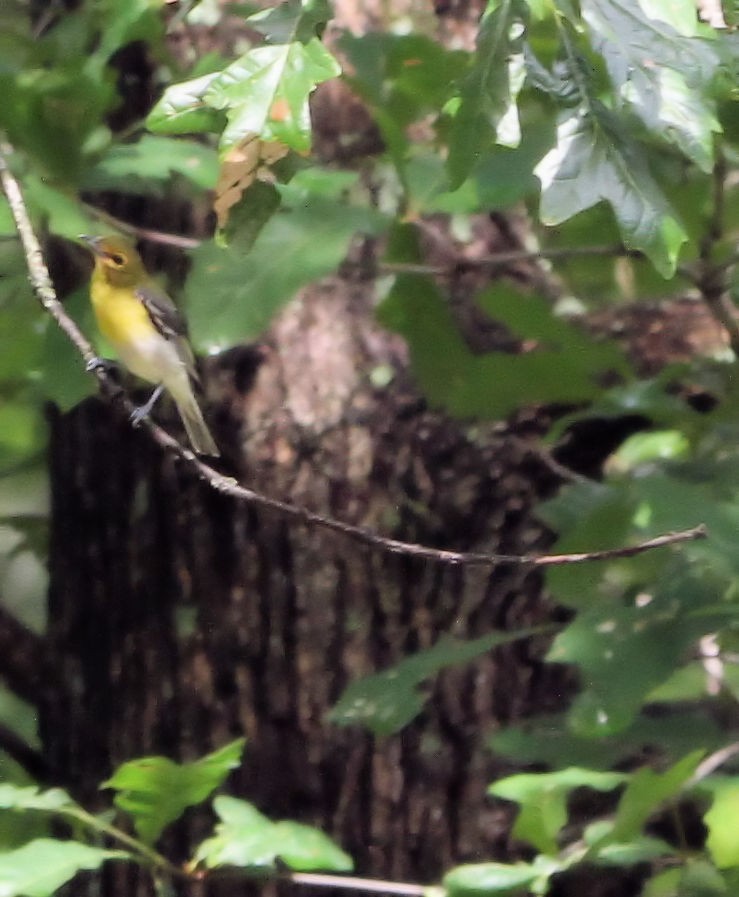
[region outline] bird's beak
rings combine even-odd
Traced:
[[[100,246],[101,238],[99,237],[88,235],[79,235],[79,239],[86,243],[94,255],[102,257],[105,254]]]

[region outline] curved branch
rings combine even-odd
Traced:
[[[448,564],[490,567],[505,564],[535,567],[554,566],[632,556],[663,546],[705,538],[708,533],[703,525],[678,532],[669,533],[629,546],[598,551],[555,555],[526,554],[522,555],[475,553],[444,550],[385,537],[373,531],[312,512],[304,508],[257,493],[211,467],[148,418],[140,423],[161,448],[182,459],[197,476],[217,492],[241,501],[274,511],[303,523],[322,527],[383,551]],[[9,202],[25,251],[31,282],[38,298],[76,347],[97,378],[102,394],[115,398],[130,417],[135,407],[111,379],[102,365],[95,365],[96,357],[91,344],[68,316],[55,294],[39,245],[32,228],[18,183],[12,174],[7,161],[13,151],[11,146],[0,140],[0,180]]]

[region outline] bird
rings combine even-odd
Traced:
[[[156,386],[148,401],[133,412],[132,419],[136,424],[148,415],[162,392],[166,390],[173,397],[194,452],[202,455],[218,457],[220,452],[205,422],[193,390],[193,382],[199,382],[193,352],[188,340],[186,321],[167,294],[150,276],[132,242],[120,235],[102,236],[80,235],[94,255],[95,265],[90,283],[90,299],[100,331],[114,347],[123,363],[132,373]]]

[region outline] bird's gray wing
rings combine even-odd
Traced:
[[[192,377],[198,379],[192,350],[187,339],[187,325],[184,317],[174,304],[165,291],[153,284],[147,284],[136,288],[136,296],[143,304],[156,330],[166,339],[174,342],[180,357]]]

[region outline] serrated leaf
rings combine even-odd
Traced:
[[[216,826],[215,835],[200,843],[194,859],[210,868],[227,865],[250,868],[273,867],[278,859],[294,871],[328,870],[345,873],[353,869],[352,859],[320,830],[291,821],[273,822],[263,815],[250,803],[227,796],[220,796],[214,800],[214,808],[221,821]]]
[[[528,842],[544,854],[554,854],[558,851],[557,836],[567,821],[567,797],[574,788],[586,787],[600,791],[611,791],[623,783],[627,777],[618,773],[606,773],[582,768],[570,767],[557,772],[536,774],[519,774],[498,781],[489,786],[488,793],[521,804],[512,832],[515,837]]]
[[[419,691],[420,684],[446,667],[466,663],[497,646],[534,635],[538,631],[529,629],[505,633],[493,633],[474,640],[464,641],[443,638],[433,647],[415,654],[386,671],[359,679],[348,686],[328,716],[330,720],[339,725],[361,725],[370,729],[377,736],[388,736],[400,730],[421,711],[428,698]]]
[[[297,43],[275,46],[263,46],[249,51],[229,66],[211,82],[202,98],[211,107],[225,112],[228,122],[219,142],[222,155],[253,134],[268,142],[277,141],[299,152],[308,152],[311,142],[309,96],[318,84],[341,74],[340,65],[316,37],[306,44]]]
[[[168,87],[147,116],[146,127],[151,131],[164,134],[181,134],[220,131],[225,123],[225,116],[217,110],[205,104],[203,97],[214,80],[220,76],[220,72],[214,72]]]
[[[516,100],[525,78],[523,48],[523,40],[528,14],[527,5],[521,0],[490,0],[478,32],[475,63],[460,88],[460,101],[454,117],[450,135],[448,165],[452,190],[456,189],[465,179],[486,149],[494,142],[510,147],[517,147],[521,137]]]
[[[305,44],[315,37],[320,37],[324,27],[333,14],[332,10],[327,0],[287,0],[275,7],[266,9],[247,17],[248,24],[264,36],[270,44],[286,44],[295,41]]]
[[[109,859],[130,859],[129,855],[121,851],[107,850],[75,842],[41,838],[14,850],[0,853],[0,896],[6,897],[48,897],[82,870],[96,870]]]
[[[507,864],[491,862],[486,863],[461,865],[450,870],[443,878],[443,885],[449,895],[480,895],[509,892],[521,889],[537,880],[541,874],[540,870],[532,864]]]
[[[222,784],[231,770],[240,766],[245,739],[237,739],[218,750],[192,763],[178,764],[164,757],[151,757],[138,759],[123,763],[101,787],[116,789],[115,804],[131,816],[138,834],[146,843],[153,843],[167,826],[181,815],[187,807],[200,803]]]
[[[628,248],[643,251],[664,277],[674,274],[680,247],[688,238],[649,171],[643,153],[623,132],[619,132],[611,113],[596,104],[566,111],[559,119],[557,145],[540,162],[535,171],[542,184],[540,215],[543,224],[556,225],[601,201],[609,203],[618,222],[624,243]]]
[[[718,66],[718,56],[709,41],[695,35],[683,36],[664,19],[671,15],[665,4],[660,6],[660,19],[647,17],[638,0],[584,0],[582,7],[583,17],[590,29],[594,46],[603,56],[617,95],[629,103],[650,129],[674,143],[704,171],[710,172],[713,162],[712,132],[720,131],[714,102],[705,89]],[[677,15],[678,25],[684,22]],[[694,25],[697,17],[693,9]]]

